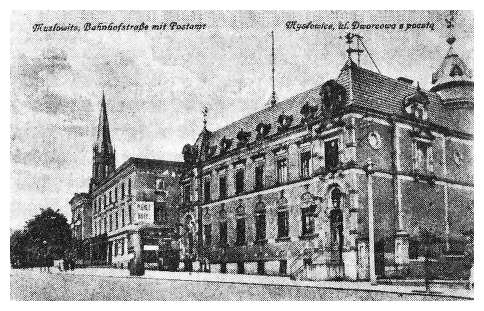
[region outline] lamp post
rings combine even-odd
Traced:
[[[47,271],[47,241],[45,240],[42,241],[43,249],[43,260],[42,265]]]
[[[368,180],[367,186],[368,200],[369,227],[369,260],[370,272],[369,270],[370,277],[370,281],[371,285],[377,285],[376,275],[375,270],[375,254],[374,231],[374,223],[373,200],[373,184],[372,175],[374,172],[374,165],[370,158],[369,160],[368,158],[365,168]]]

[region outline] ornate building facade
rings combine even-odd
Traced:
[[[422,232],[427,230],[444,242],[438,253],[442,258],[455,258],[463,255],[464,232],[473,229],[473,84],[470,70],[451,48],[432,80],[433,87],[428,91],[406,78],[394,79],[358,66],[349,58],[337,77],[214,131],[204,128],[195,143],[184,145],[183,154],[187,167],[181,179],[182,201],[179,220],[183,225],[183,258],[194,261],[194,266],[215,272],[284,275],[309,279],[367,279],[376,276],[397,275],[410,277],[418,275],[424,256],[420,247]]]

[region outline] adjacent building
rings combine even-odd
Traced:
[[[91,200],[88,193],[75,193],[73,197],[69,202],[71,209],[71,225],[72,235],[76,243],[77,258],[81,261],[82,264],[90,264],[90,255],[91,251],[90,244],[90,239],[92,231],[92,217]]]
[[[93,148],[92,175],[89,186],[89,193],[76,194],[71,201],[73,213],[73,228],[75,236],[89,242],[90,248],[89,253],[91,264],[100,265],[111,265],[119,267],[127,267],[130,260],[135,257],[156,266],[160,256],[160,247],[165,239],[172,239],[176,234],[178,226],[176,213],[178,209],[179,193],[179,178],[182,162],[137,158],[131,157],[117,168],[115,164],[115,151],[111,141],[105,97],[103,93],[96,141]]]
[[[419,275],[425,255],[422,250],[422,234],[427,230],[441,242],[436,255],[458,271],[459,258],[464,255],[465,233],[473,229],[473,85],[471,72],[459,56],[453,52],[451,47],[441,66],[432,76],[432,89],[425,90],[408,78],[391,78],[358,65],[349,58],[336,77],[286,100],[273,102],[270,106],[212,132],[204,127],[195,143],[185,145],[183,152],[186,169],[181,179],[182,202],[180,208],[182,258],[193,261],[194,269],[201,268],[214,272],[283,275],[309,279],[369,279],[372,275],[412,277]]]

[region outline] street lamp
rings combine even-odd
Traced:
[[[42,241],[43,249],[43,261],[42,265],[45,265],[45,268],[47,268],[47,241],[45,240]]]

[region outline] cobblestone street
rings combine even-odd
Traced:
[[[197,279],[196,274],[192,274],[192,280],[186,280],[191,275],[180,273],[171,274],[172,277],[178,277],[186,279],[168,279],[156,278],[158,271],[149,271],[145,277],[129,277],[126,270],[105,269],[105,273],[87,274],[88,270],[77,269],[74,274],[56,272],[50,273],[28,270],[11,270],[11,291],[10,295],[12,300],[446,300],[463,299],[457,297],[420,295],[391,292],[380,290],[373,291],[362,288],[332,288],[312,286],[306,286],[304,282],[297,285],[286,284],[261,284],[269,278],[260,277],[259,282],[251,280],[257,280],[257,276],[247,279],[253,283],[238,282],[236,274],[233,282]]]

